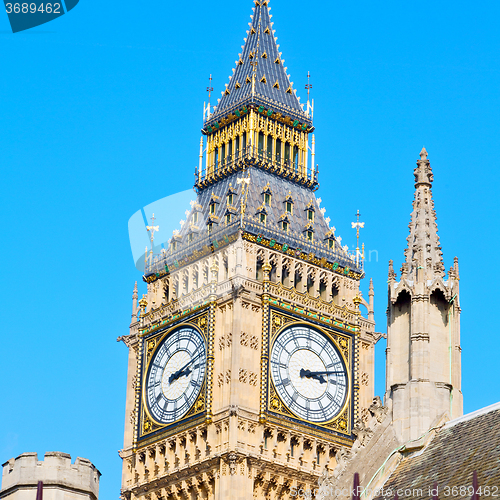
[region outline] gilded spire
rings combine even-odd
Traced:
[[[444,267],[439,239],[432,192],[433,175],[426,149],[424,147],[420,154],[420,158],[414,171],[415,179],[415,194],[411,219],[409,226],[410,234],[407,239],[409,245],[405,251],[405,261],[402,268],[402,272],[408,280],[423,281],[445,276]]]

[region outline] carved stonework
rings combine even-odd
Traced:
[[[388,412],[388,408],[383,405],[381,400],[379,396],[376,396],[373,400],[373,401],[369,408],[369,412],[374,416],[380,424]]]
[[[373,435],[373,431],[371,429],[367,428],[363,420],[358,420],[352,431],[355,436],[357,437],[357,441],[360,446],[364,446],[370,439]]]

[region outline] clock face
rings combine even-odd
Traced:
[[[303,419],[312,422],[322,423],[332,420],[343,408],[348,392],[348,377],[344,362],[333,342],[323,334],[311,328],[304,326],[293,326],[280,333],[273,344],[270,363],[272,379],[277,392],[281,399],[294,414]]]
[[[201,389],[206,369],[206,347],[203,337],[192,327],[182,327],[166,337],[157,349],[152,358],[147,373],[145,385],[145,398],[148,409],[152,417],[159,423],[166,424],[179,420],[186,414],[194,403]]]

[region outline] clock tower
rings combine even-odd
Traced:
[[[304,109],[289,78],[276,39],[267,1],[256,1],[244,45],[232,75],[214,111],[208,107],[202,131],[202,151],[195,178],[196,199],[181,230],[172,237],[168,250],[152,257],[144,269],[147,294],[138,302],[137,287],[134,291],[132,321],[129,334],[122,338],[129,350],[124,449],[119,452],[123,460],[122,497],[126,499],[214,499],[293,498],[299,490],[315,489],[320,475],[335,466],[337,453],[351,446],[372,401],[374,389],[374,346],[379,337],[374,330],[372,285],[367,303],[358,290],[364,274],[361,260],[341,246],[315,194],[318,188],[318,170],[314,163],[314,141],[311,103]]]

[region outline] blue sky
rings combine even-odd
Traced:
[[[183,2],[116,3],[82,0],[73,11],[46,25],[13,35],[6,14],[0,13],[0,141],[2,181],[1,201],[1,300],[4,305],[1,338],[2,410],[0,414],[0,459],[4,461],[25,451],[62,451],[89,458],[102,471],[101,499],[118,498],[122,463],[116,451],[122,447],[127,359],[126,347],[115,339],[127,333],[134,281],[142,278],[134,266],[128,238],[128,219],[139,209],[166,196],[191,188],[198,154],[203,102],[210,73],[217,94],[224,88],[243,40],[252,6],[250,0],[231,3]],[[392,257],[398,270],[403,257],[413,193],[413,168],[423,145],[427,148],[435,176],[434,193],[441,239],[447,270],[456,254],[460,258],[464,400],[466,413],[500,400],[494,292],[500,277],[496,263],[498,215],[500,99],[499,2],[400,1],[312,2],[272,0],[271,11],[288,70],[304,102],[307,71],[311,72],[315,105],[316,143],[323,203],[344,244],[355,244],[355,234],[350,225],[358,208],[366,225],[361,237],[369,250],[376,250],[379,259],[366,263],[367,276],[375,278],[377,331],[386,331],[387,262]],[[377,346],[377,394],[383,395],[384,344]]]

